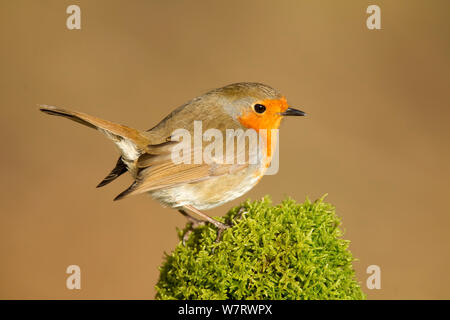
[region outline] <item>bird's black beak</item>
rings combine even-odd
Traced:
[[[295,109],[290,107],[285,111],[280,113],[281,115],[286,116],[305,116],[306,114],[306,113],[297,109]]]

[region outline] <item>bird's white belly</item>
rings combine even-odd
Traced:
[[[189,184],[185,184],[167,189],[162,189],[149,192],[152,197],[165,205],[172,207],[181,207],[186,205],[190,205],[200,210],[206,210],[216,207],[240,197],[254,187],[258,182],[262,175],[261,171],[262,169],[260,165],[252,165],[236,173],[216,177],[203,181]]]

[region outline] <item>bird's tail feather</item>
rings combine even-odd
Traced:
[[[122,125],[118,124],[92,116],[80,112],[70,111],[51,106],[40,105],[40,110],[47,114],[61,116],[98,130],[104,134],[117,145],[122,154],[123,158],[126,160],[134,160],[138,157],[140,152],[146,149],[149,142],[148,138],[138,130]]]
[[[60,116],[82,124],[91,128],[96,129],[104,134],[108,138],[113,141],[120,151],[121,155],[115,167],[111,172],[97,187],[103,186],[109,183],[125,172],[126,172],[128,167],[134,163],[137,159],[147,148],[149,141],[147,137],[138,130],[131,128],[79,112],[67,110],[51,106],[43,105],[38,106],[42,112],[51,115]]]

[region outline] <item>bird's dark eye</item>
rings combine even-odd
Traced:
[[[260,104],[255,104],[254,107],[255,112],[260,113],[264,113],[266,111],[266,107],[264,105]]]

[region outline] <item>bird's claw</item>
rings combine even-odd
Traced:
[[[230,228],[230,226],[226,224],[222,223],[221,222],[219,227],[219,225],[216,225],[218,229],[217,234],[217,236],[215,242],[216,243],[220,242],[222,234],[226,229]]]
[[[188,239],[193,230],[198,227],[201,226],[205,225],[206,222],[189,216],[188,219],[190,223],[190,224],[183,236],[182,241],[183,246],[185,246]]]

